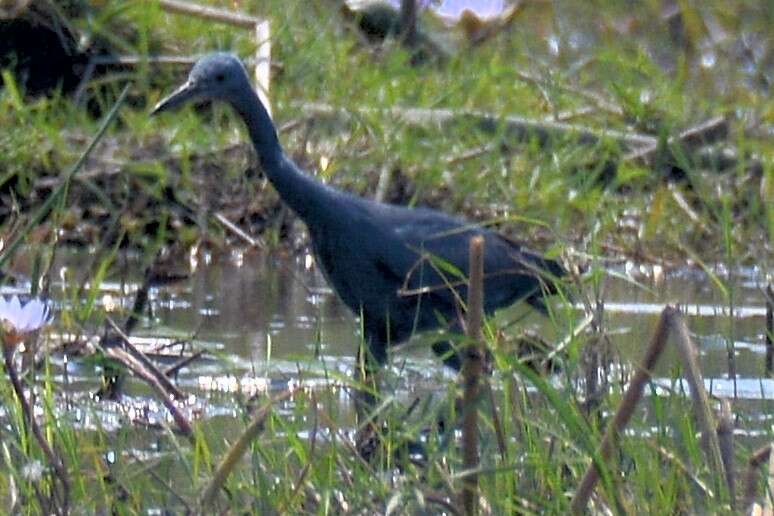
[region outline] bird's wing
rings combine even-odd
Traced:
[[[394,275],[402,279],[401,294],[406,295],[428,294],[440,296],[445,302],[454,303],[457,297],[465,298],[467,290],[465,286],[469,271],[469,241],[476,234],[484,237],[485,302],[487,309],[494,309],[509,303],[519,296],[527,297],[540,287],[538,278],[543,271],[561,276],[561,268],[553,262],[522,248],[519,244],[506,239],[499,234],[463,220],[430,210],[418,209],[409,210],[391,207],[388,218],[391,224],[391,232],[398,244],[397,249],[392,246],[381,246],[381,260]]]

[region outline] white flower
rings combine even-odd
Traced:
[[[29,481],[36,482],[40,480],[44,471],[44,468],[40,461],[31,461],[24,465],[21,470],[21,474],[24,479]]]
[[[20,335],[32,332],[41,328],[50,322],[51,318],[49,306],[44,302],[38,299],[33,299],[22,305],[17,295],[9,298],[0,297],[0,320],[6,332],[13,332]]]

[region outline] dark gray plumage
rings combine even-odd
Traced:
[[[555,292],[555,279],[565,273],[559,263],[529,251],[501,235],[476,225],[431,209],[411,208],[379,203],[326,186],[303,172],[285,155],[270,117],[250,85],[247,73],[239,60],[231,54],[217,53],[206,56],[195,64],[186,82],[154,108],[154,113],[170,109],[192,100],[207,99],[227,102],[236,110],[246,125],[263,169],[282,198],[307,225],[317,259],[329,282],[345,304],[357,314],[362,314],[364,331],[371,357],[381,364],[385,360],[387,347],[405,340],[415,332],[446,326],[459,331],[459,300],[466,300],[465,278],[468,272],[469,239],[475,235],[484,235],[485,311],[489,313],[522,299],[544,311],[543,297]],[[450,366],[459,369],[460,362],[447,343],[437,343],[434,348]]]

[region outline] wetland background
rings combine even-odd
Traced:
[[[455,25],[423,11],[418,22],[431,42],[410,46],[363,31],[363,17],[333,1],[211,2],[212,6],[270,20],[271,105],[286,151],[297,163],[324,182],[387,202],[439,208],[489,225],[586,269],[570,300],[557,299],[549,319],[516,305],[487,323],[484,336],[494,356],[493,403],[481,400],[481,495],[483,512],[565,513],[667,302],[681,306],[697,347],[713,411],[721,398],[731,401],[734,469],[740,477],[752,452],[771,441],[771,381],[766,373],[766,285],[772,281],[774,226],[774,105],[772,100],[774,11],[769,2],[521,2],[496,23]],[[260,43],[253,31],[165,10],[159,3],[105,1],[95,2],[21,2],[0,21],[6,46],[26,20],[71,39],[71,64],[56,81],[37,83],[37,65],[53,75],[53,55],[4,56],[0,102],[0,293],[47,297],[54,308],[54,320],[39,336],[32,361],[16,354],[38,421],[67,469],[72,512],[160,513],[194,511],[219,462],[256,412],[267,411],[260,433],[213,503],[221,510],[266,513],[455,513],[464,470],[457,440],[434,428],[439,415],[454,409],[455,377],[431,356],[421,336],[392,355],[379,405],[381,454],[368,463],[353,449],[358,427],[348,399],[359,335],[358,320],[339,303],[315,267],[303,225],[285,208],[255,162],[246,136],[228,108],[208,105],[151,120],[149,108],[185,75],[191,56],[225,48],[250,61]],[[677,351],[668,347],[592,501],[592,511],[731,512],[734,501],[705,455]],[[33,513],[57,508],[57,485],[45,457],[27,433],[17,396],[5,378],[0,388],[3,467],[0,495],[19,511]],[[155,391],[127,372],[104,348],[113,321],[125,329],[133,318],[129,339],[169,375],[183,396],[175,404],[193,428],[186,438]],[[544,377],[530,372],[515,350],[524,339],[559,348],[560,370]],[[269,405],[267,396],[290,388],[294,396]],[[140,291],[148,295],[136,318],[130,316]],[[595,315],[588,330],[578,331],[588,307]],[[425,450],[418,457],[406,451],[419,441]],[[739,488],[735,510],[747,510]],[[763,486],[763,467],[752,479]],[[757,502],[768,500],[759,485]]]

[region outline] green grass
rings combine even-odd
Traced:
[[[492,224],[553,253],[571,247],[594,256],[625,256],[677,265],[684,263],[772,266],[771,243],[774,239],[774,144],[770,137],[774,100],[741,66],[729,40],[712,47],[717,64],[704,69],[700,64],[714,22],[733,37],[766,34],[774,22],[774,12],[762,2],[710,2],[701,7],[684,6],[684,45],[671,40],[657,1],[637,6],[638,13],[615,3],[527,6],[509,29],[480,46],[462,49],[443,65],[408,66],[409,53],[393,42],[378,51],[362,45],[326,2],[237,2],[246,10],[271,19],[274,69],[270,95],[277,124],[300,121],[280,136],[289,154],[307,170],[342,188],[371,197],[384,167],[394,172],[389,199],[405,204],[434,206]],[[56,328],[88,335],[99,335],[105,314],[95,303],[96,286],[110,273],[119,244],[140,252],[148,263],[160,248],[196,244],[229,248],[232,237],[206,215],[214,210],[227,211],[234,222],[274,246],[286,246],[297,237],[273,189],[261,179],[249,149],[223,150],[246,139],[232,112],[222,107],[149,119],[149,107],[183,78],[183,69],[142,66],[101,80],[87,89],[87,101],[107,112],[128,80],[130,97],[93,152],[94,160],[76,168],[68,187],[55,183],[79,159],[101,122],[65,95],[28,99],[7,71],[0,95],[0,234],[2,263],[10,265],[16,257],[10,244],[16,238],[34,248],[33,286],[52,275],[48,268],[62,239],[97,247],[87,292],[75,277]],[[464,471],[457,443],[431,430],[424,464],[407,463],[404,448],[453,405],[454,385],[405,418],[410,400],[385,397],[381,413],[389,430],[382,437],[387,451],[372,465],[360,460],[349,444],[351,421],[331,389],[298,394],[293,403],[273,412],[217,499],[217,508],[262,514],[437,513],[459,489]],[[481,495],[491,513],[563,514],[621,398],[620,386],[612,385],[590,414],[582,410],[577,387],[588,342],[579,339],[571,344],[564,374],[545,380],[498,348],[493,327],[487,336],[496,356],[496,404],[507,447],[498,451],[490,408],[482,402]],[[41,425],[70,471],[73,512],[144,513],[157,508],[194,509],[218,462],[249,419],[246,404],[238,400],[240,418],[224,422],[216,418],[197,422],[192,443],[168,430],[139,431],[131,425],[84,430],[58,408],[66,403],[48,369],[34,380],[44,413]],[[598,489],[599,503],[621,513],[730,512],[717,489],[719,472],[709,471],[683,395],[648,396],[631,427],[648,433],[623,436]],[[541,119],[593,105],[578,89],[595,92],[620,108],[620,114],[597,108],[572,120],[583,126],[649,134],[662,140],[715,115],[729,115],[730,136],[724,141],[744,159],[724,172],[698,164],[691,154],[675,148],[672,156],[689,180],[665,179],[665,168],[626,161],[608,179],[604,165],[621,157],[622,148],[610,138],[584,146],[571,134],[541,145],[536,138],[517,143],[503,127],[487,133],[467,122],[441,128],[412,126],[381,113],[355,113],[358,107],[412,107],[465,109]],[[121,53],[145,56],[159,53],[188,55],[226,48],[248,58],[256,48],[249,31],[163,13],[154,3],[107,0],[89,17],[71,21],[82,33],[107,40]],[[42,453],[28,434],[9,382],[0,382],[3,416],[0,499],[17,502],[21,514],[42,513],[51,483]],[[318,101],[355,114],[347,120],[314,117],[303,104]],[[571,311],[567,306],[551,321],[558,335],[572,330]],[[713,274],[715,286],[732,308],[737,301],[725,279]],[[593,259],[589,290],[600,289],[601,269]],[[153,457],[135,456],[150,440],[156,443]],[[561,53],[551,54],[546,41],[558,37]],[[741,464],[751,452],[744,444],[736,451]],[[734,342],[733,319],[724,336]],[[760,169],[749,169],[750,156],[760,161]],[[539,78],[525,82],[522,72]]]

